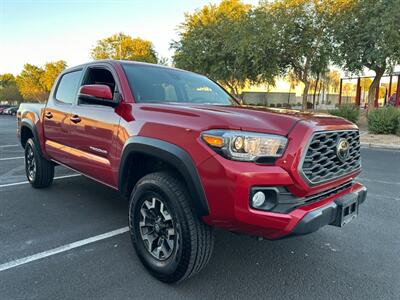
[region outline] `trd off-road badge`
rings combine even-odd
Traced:
[[[338,158],[341,162],[345,162],[349,156],[350,152],[350,147],[348,141],[345,139],[343,138],[338,141],[336,149],[336,154]]]

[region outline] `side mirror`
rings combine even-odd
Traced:
[[[78,96],[79,100],[85,103],[92,104],[96,104],[110,106],[114,106],[118,105],[118,101],[113,100],[113,94],[110,87],[108,85],[98,84],[91,84],[89,85],[84,85],[80,88]]]

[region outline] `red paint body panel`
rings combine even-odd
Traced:
[[[79,93],[84,95],[96,97],[96,98],[109,99],[111,100],[113,97],[112,92],[110,87],[106,85],[97,84],[94,84],[90,85],[85,85],[80,88]]]
[[[112,187],[117,190],[121,159],[125,143],[130,137],[137,136],[150,137],[171,143],[183,149],[189,154],[197,168],[205,193],[210,211],[208,216],[203,217],[204,221],[211,225],[235,231],[271,238],[277,238],[288,234],[307,212],[330,203],[340,196],[357,189],[362,185],[357,183],[346,190],[320,201],[298,208],[287,214],[257,211],[249,208],[249,191],[252,186],[285,186],[294,196],[303,197],[315,194],[338,186],[356,177],[360,171],[353,172],[336,180],[312,187],[303,180],[298,171],[300,160],[313,133],[317,131],[358,129],[355,125],[343,119],[323,114],[314,114],[288,110],[245,107],[186,104],[176,104],[136,103],[120,62],[114,61],[108,61],[79,66],[74,69],[83,69],[97,65],[106,66],[111,69],[116,80],[121,96],[121,103],[115,108],[97,105],[61,105],[55,100],[52,92],[45,108],[33,107],[27,104],[22,105],[18,114],[19,121],[32,120],[36,127],[42,150],[45,156]],[[272,166],[260,165],[250,162],[241,162],[225,159],[207,146],[200,138],[201,132],[210,129],[229,129],[250,131],[282,135],[288,137],[288,145],[283,156]],[[72,118],[79,117],[79,122],[71,122]],[[51,113],[53,118],[46,118],[46,113]]]

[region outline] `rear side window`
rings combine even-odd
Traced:
[[[60,80],[60,82],[57,89],[55,98],[59,101],[64,103],[71,104],[75,101],[77,94],[80,81],[82,73],[82,70],[78,70],[80,71],[76,71],[64,74]]]

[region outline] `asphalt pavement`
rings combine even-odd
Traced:
[[[35,190],[25,181],[23,151],[16,138],[15,117],[0,116],[0,299],[220,299],[400,299],[400,151],[362,149],[363,172],[359,179],[370,188],[367,200],[361,207],[359,217],[343,228],[328,226],[310,235],[277,241],[261,241],[248,237],[217,230],[214,254],[208,266],[202,273],[179,285],[162,284],[149,275],[137,258],[131,245],[129,233],[125,232],[127,224],[127,203],[113,190],[62,167],[57,167],[56,179],[49,189]],[[60,249],[56,255],[53,249]]]

